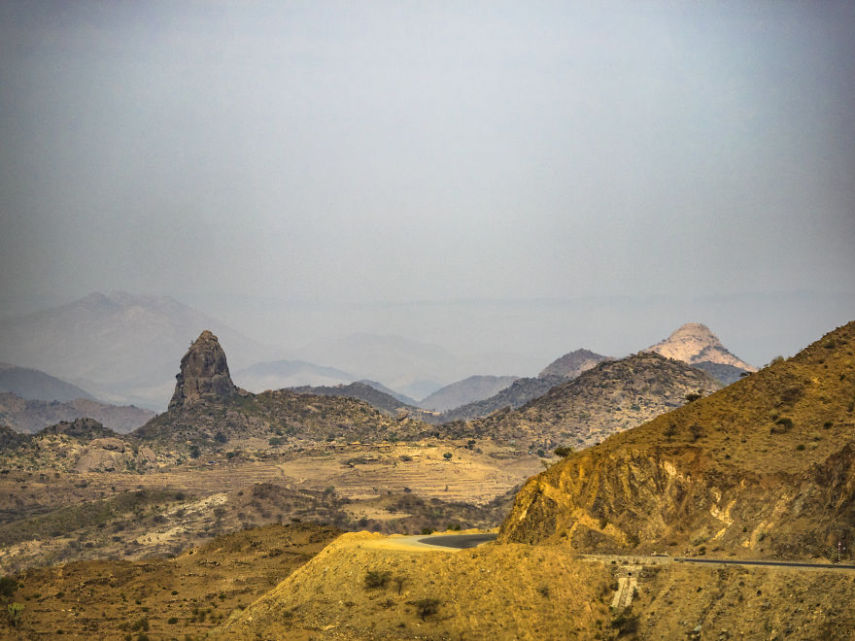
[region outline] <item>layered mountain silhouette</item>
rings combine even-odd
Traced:
[[[126,433],[142,425],[155,416],[155,412],[134,406],[116,406],[85,398],[62,402],[58,401],[26,400],[14,394],[0,393],[0,423],[21,432],[36,432],[48,426],[64,421],[71,421],[81,418],[91,418],[118,432]]]
[[[84,399],[95,400],[92,395],[79,387],[38,370],[20,367],[5,363],[0,363],[0,393],[11,393],[27,400],[56,401],[72,401],[76,399]]]
[[[419,408],[402,402],[398,398],[379,390],[373,386],[363,382],[356,382],[345,385],[329,386],[306,386],[290,388],[291,391],[303,394],[310,394],[326,396],[347,397],[361,400],[384,412],[391,414],[396,414],[402,411],[413,412],[420,412]]]
[[[280,360],[259,363],[235,372],[234,377],[240,386],[254,392],[300,386],[332,386],[351,383],[355,380],[356,376],[336,368],[322,366],[299,360]]]
[[[545,394],[553,387],[567,381],[564,376],[543,376],[531,378],[527,377],[518,379],[489,398],[469,403],[442,413],[435,421],[440,422],[447,422],[473,419],[485,416],[502,409],[521,407],[528,402]]]
[[[568,353],[558,358],[540,372],[539,377],[559,376],[570,379],[575,378],[604,360],[612,360],[611,357],[604,356],[583,348]]]
[[[636,426],[653,417],[686,403],[691,398],[708,394],[720,388],[721,384],[705,373],[681,362],[652,353],[640,353],[621,360],[602,362],[574,379],[554,385],[544,394],[515,409],[507,408],[455,428],[455,435],[475,437],[488,436],[505,440],[522,441],[547,449],[560,445],[582,448],[597,442],[616,432]]]
[[[512,376],[499,376],[475,375],[445,386],[436,391],[420,401],[418,405],[426,409],[443,412],[492,397],[515,382],[519,378]]]
[[[700,323],[687,323],[676,330],[667,338],[652,346],[647,350],[688,363],[697,368],[706,371],[719,380],[726,384],[736,381],[744,374],[757,371],[757,369],[735,356],[724,347],[716,335],[712,333],[708,327]]]
[[[146,440],[199,447],[218,447],[230,441],[251,438],[307,439],[321,441],[340,439],[367,441],[381,441],[390,438],[413,438],[424,433],[429,426],[406,417],[394,419],[363,401],[347,396],[301,393],[287,389],[276,390],[253,394],[236,386],[231,378],[225,352],[212,332],[205,329],[182,357],[172,398],[167,412],[159,415],[134,432],[133,436]]]
[[[614,435],[599,445],[577,453],[529,481],[519,493],[513,510],[503,525],[499,539],[509,542],[565,541],[582,551],[646,551],[674,549],[682,554],[703,554],[711,547],[723,554],[787,558],[832,558],[839,542],[851,542],[855,532],[855,321],[832,332],[788,360],[780,360],[718,392],[663,415],[639,427]]]
[[[141,296],[120,292],[107,294],[95,293],[66,305],[22,316],[0,320],[0,360],[46,371],[87,390],[97,398],[113,403],[131,403],[152,409],[163,409],[172,387],[175,354],[183,352],[187,345],[186,337],[195,335],[200,327],[211,327],[219,334],[242,366],[262,360],[269,350],[204,314],[169,297]]]

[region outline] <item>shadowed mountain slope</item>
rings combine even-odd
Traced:
[[[447,422],[473,419],[486,416],[501,409],[510,408],[517,408],[536,398],[540,397],[553,387],[567,381],[564,377],[554,376],[545,376],[534,378],[521,378],[489,398],[461,406],[443,413],[437,420],[441,422]]]
[[[348,397],[364,401],[376,408],[391,414],[396,413],[400,410],[419,411],[418,408],[403,403],[398,399],[366,383],[355,382],[347,385],[329,386],[310,386],[291,388],[291,391],[302,394],[311,394],[323,396]]]
[[[495,395],[519,379],[513,376],[493,376],[475,375],[445,386],[428,396],[418,403],[423,408],[442,412],[487,399]]]
[[[621,360],[603,362],[574,379],[553,387],[543,395],[514,410],[504,410],[470,422],[462,430],[468,436],[490,436],[506,440],[517,439],[549,449],[557,445],[588,446],[618,431],[633,427],[686,402],[687,394],[705,395],[719,389],[720,384],[706,374],[683,363],[650,353],[640,353]]]
[[[502,526],[500,540],[524,542],[566,541],[580,550],[644,551],[673,549],[680,553],[703,554],[708,549],[755,557],[832,558],[839,541],[852,541],[855,528],[855,322],[831,332],[789,360],[778,361],[712,395],[657,418],[640,427],[613,436],[600,445],[577,453],[530,480],[518,494],[513,511]]]
[[[93,396],[81,388],[38,370],[19,367],[10,364],[0,363],[0,393],[10,393],[27,400],[56,401],[72,401],[76,399],[85,399],[94,400]]]

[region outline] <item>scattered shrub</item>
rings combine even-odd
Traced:
[[[629,634],[633,634],[637,631],[638,625],[638,616],[633,614],[629,608],[617,614],[612,620],[610,624],[620,635]]]
[[[369,570],[364,577],[364,584],[367,589],[376,589],[385,588],[391,576],[391,573],[387,571]]]
[[[133,631],[141,630],[144,631],[149,631],[149,623],[147,617],[141,617],[132,624],[130,629]]]
[[[562,458],[566,458],[573,453],[573,448],[569,446],[560,446],[554,450],[555,455]]]
[[[20,623],[25,607],[22,603],[13,602],[7,606],[7,611],[9,622],[9,624],[13,627],[17,626]]]
[[[425,598],[411,603],[415,606],[417,613],[422,620],[424,620],[428,617],[437,613],[440,604],[439,600],[431,598]]]
[[[0,596],[6,597],[10,597],[14,594],[18,587],[16,580],[9,576],[5,576],[0,579]]]
[[[790,418],[786,417],[781,417],[776,420],[775,424],[771,430],[771,433],[775,434],[779,434],[784,433],[790,431],[793,427],[793,422]]]

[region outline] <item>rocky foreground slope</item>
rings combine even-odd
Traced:
[[[700,555],[707,553],[786,558],[833,558],[840,546],[852,547],[855,527],[855,321],[832,332],[787,361],[782,360],[714,394],[659,417],[640,427],[615,435],[598,446],[577,453],[530,480],[519,493],[513,509],[500,530],[502,542],[565,542],[583,551],[669,551]]]

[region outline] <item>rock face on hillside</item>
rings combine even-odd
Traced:
[[[542,371],[540,372],[539,377],[554,376],[559,376],[570,379],[575,378],[595,366],[600,362],[613,359],[609,357],[598,354],[586,349],[579,349],[568,353],[555,360]]]
[[[181,361],[174,394],[169,404],[170,410],[213,401],[226,401],[237,394],[238,389],[231,380],[225,354],[215,335],[206,329],[191,346]]]
[[[855,529],[855,322],[832,332],[788,361],[778,362],[710,396],[691,403],[639,427],[614,436],[598,446],[574,454],[528,482],[518,494],[513,510],[501,528],[500,539],[507,542],[565,542],[582,551],[669,551],[673,554],[794,558],[835,558],[838,543],[851,548]]]
[[[463,436],[484,436],[526,442],[535,447],[550,449],[559,445],[568,445],[575,448],[589,446],[619,431],[633,427],[685,403],[688,395],[706,395],[719,389],[721,385],[705,373],[678,361],[667,359],[654,353],[640,353],[624,359],[603,362],[570,381],[564,379],[541,396],[514,410],[499,411],[465,425]]]
[[[708,327],[700,323],[687,323],[676,330],[666,339],[647,349],[667,357],[685,362],[705,371],[724,383],[728,384],[739,379],[744,372],[756,372],[756,368],[738,358],[726,349]]]

